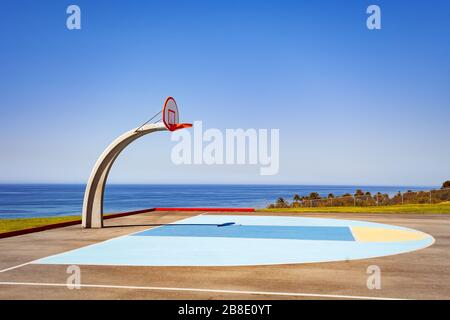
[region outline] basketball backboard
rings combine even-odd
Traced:
[[[192,124],[186,123],[179,123],[179,114],[178,107],[174,98],[170,97],[168,97],[165,102],[164,105],[162,112],[162,118],[163,122],[167,128],[168,130],[173,131],[184,128],[191,127],[192,127]]]

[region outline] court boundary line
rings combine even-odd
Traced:
[[[181,291],[213,293],[235,294],[254,295],[269,295],[282,296],[305,297],[319,298],[342,299],[371,300],[409,300],[402,298],[379,297],[373,296],[357,296],[333,294],[304,293],[298,292],[281,292],[259,291],[230,290],[220,289],[193,288],[179,287],[163,287],[141,286],[108,285],[102,284],[79,284],[79,288],[92,288],[115,289],[137,290],[156,291]],[[27,282],[0,282],[0,285],[13,286],[32,286],[55,287],[68,287],[68,283],[49,283]],[[74,286],[76,285],[70,284]]]
[[[34,260],[24,263],[14,266],[10,267],[0,270],[0,273],[6,272],[12,270],[28,265],[33,263],[34,262],[38,260],[37,258],[36,260]]]
[[[68,252],[74,251],[83,248],[98,245],[102,243],[112,241],[112,240],[132,235],[140,232],[142,231],[138,231],[127,234],[108,239],[77,248],[62,252],[43,257],[24,263],[14,266],[10,267],[0,270],[0,273],[6,272],[12,270],[17,269],[24,266],[32,264],[40,264],[39,261],[40,260],[51,257]],[[201,215],[202,215],[207,212],[202,213],[197,215],[193,215],[192,217],[183,218],[175,221],[176,222],[182,221],[187,219]],[[163,226],[153,226],[153,227],[143,230],[144,231],[152,229],[154,229],[162,227]],[[171,224],[176,224],[174,223],[168,223]]]

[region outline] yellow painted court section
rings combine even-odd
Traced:
[[[362,227],[355,226],[350,228],[354,236],[357,241],[366,242],[390,242],[407,241],[420,240],[424,239],[429,236],[425,233],[417,231],[413,231],[393,229],[380,228]]]

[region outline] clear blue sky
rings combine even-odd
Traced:
[[[281,148],[279,175],[261,178],[257,166],[175,166],[170,161],[171,140],[168,133],[150,135],[138,141],[123,153],[110,174],[110,183],[260,183],[393,185],[437,185],[450,177],[450,2],[446,0],[424,1],[210,1],[32,1],[2,0],[0,11],[0,182],[86,182],[92,167],[102,150],[119,134],[136,126],[160,109],[165,96],[173,95],[180,106],[182,120],[203,120],[205,128],[280,128]],[[366,27],[366,7],[377,3],[382,9],[382,31],[369,31]],[[66,29],[66,7],[71,4],[80,5],[82,12],[82,30],[72,31]]]

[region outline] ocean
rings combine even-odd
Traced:
[[[106,186],[105,197],[105,212],[109,213],[143,209],[155,207],[249,207],[262,208],[282,197],[290,201],[295,193],[302,195],[307,195],[311,192],[318,192],[322,197],[332,192],[336,197],[348,192],[353,194],[357,188],[374,193],[380,192],[392,195],[399,191],[414,190],[428,190],[428,187],[398,186],[356,186],[294,185],[169,185],[144,185],[140,184],[130,185],[111,184]],[[85,185],[79,184],[0,184],[0,218],[46,217],[53,216],[76,215],[81,214]]]

